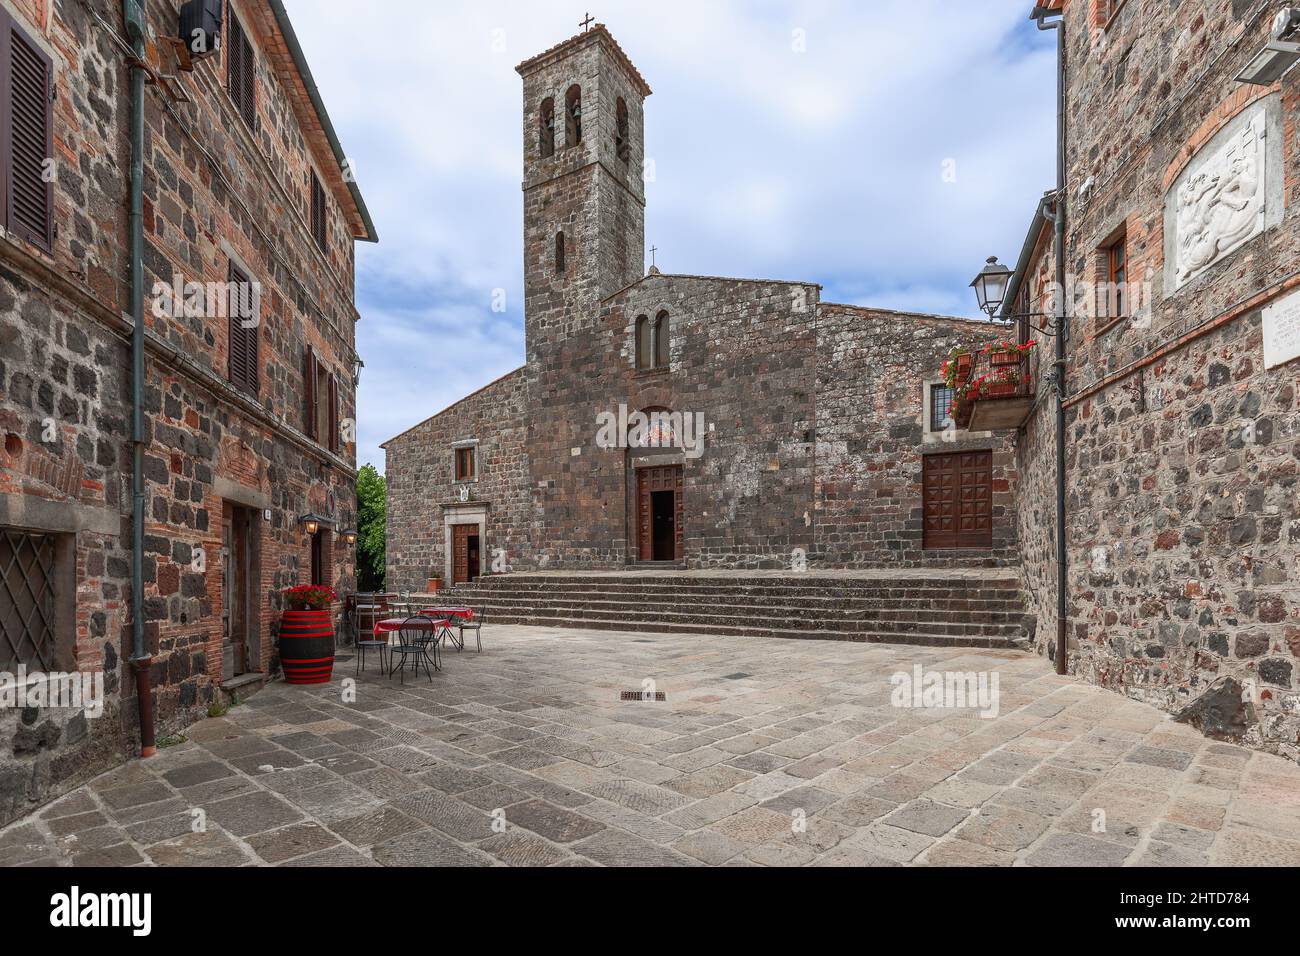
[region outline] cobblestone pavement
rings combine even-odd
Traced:
[[[621,865],[625,864],[828,865],[1300,865],[1300,766],[1205,738],[1150,707],[1050,673],[1041,658],[996,651],[502,627],[486,629],[484,654],[449,652],[442,673],[398,683],[372,673],[357,683],[355,703],[345,703],[339,679],[353,676],[352,662],[338,664],[335,684],[312,689],[272,685],[226,715],[191,727],[185,741],[106,775],[0,833],[0,863],[39,865]],[[994,672],[999,678],[1000,714],[989,720],[970,710],[893,707],[889,677],[918,663],[928,671]],[[620,691],[640,691],[648,678],[667,700],[620,702]]]

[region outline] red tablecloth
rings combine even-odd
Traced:
[[[395,618],[382,620],[376,623],[374,629],[374,635],[378,638],[381,634],[398,632],[408,625],[414,628],[435,633],[441,628],[449,625],[449,619],[436,619],[424,617],[414,621],[410,618]]]
[[[468,607],[436,607],[434,608],[426,608],[419,611],[419,615],[434,615],[459,618],[467,620],[472,620],[474,615],[473,609]]]

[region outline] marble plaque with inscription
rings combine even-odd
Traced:
[[[1300,292],[1294,292],[1265,307],[1262,312],[1264,361],[1266,370],[1281,365],[1300,357]]]

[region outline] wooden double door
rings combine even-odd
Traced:
[[[923,456],[923,547],[928,550],[961,549],[987,549],[992,547],[992,451],[985,450]]]
[[[683,465],[658,466],[637,469],[638,501],[638,557],[644,561],[662,561],[683,560],[684,552]]]

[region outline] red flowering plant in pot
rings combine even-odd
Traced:
[[[1022,385],[1027,387],[1031,380],[1029,374],[1022,374],[1020,367],[1016,366],[1002,366],[974,379],[968,384],[966,394],[969,401],[997,399],[1014,397],[1020,393]]]
[[[283,590],[285,609],[282,616],[279,642],[281,665],[287,684],[314,684],[327,683],[331,679],[334,654],[333,612],[331,606],[337,599],[336,591],[328,586],[304,585]]]
[[[990,366],[1003,366],[1019,364],[1033,349],[1036,345],[1036,340],[1031,340],[1020,344],[1007,340],[990,344],[980,351],[980,355],[987,356]]]
[[[941,374],[947,387],[956,389],[962,386],[968,381],[973,368],[974,356],[966,347],[958,345],[952,349],[941,367]]]

